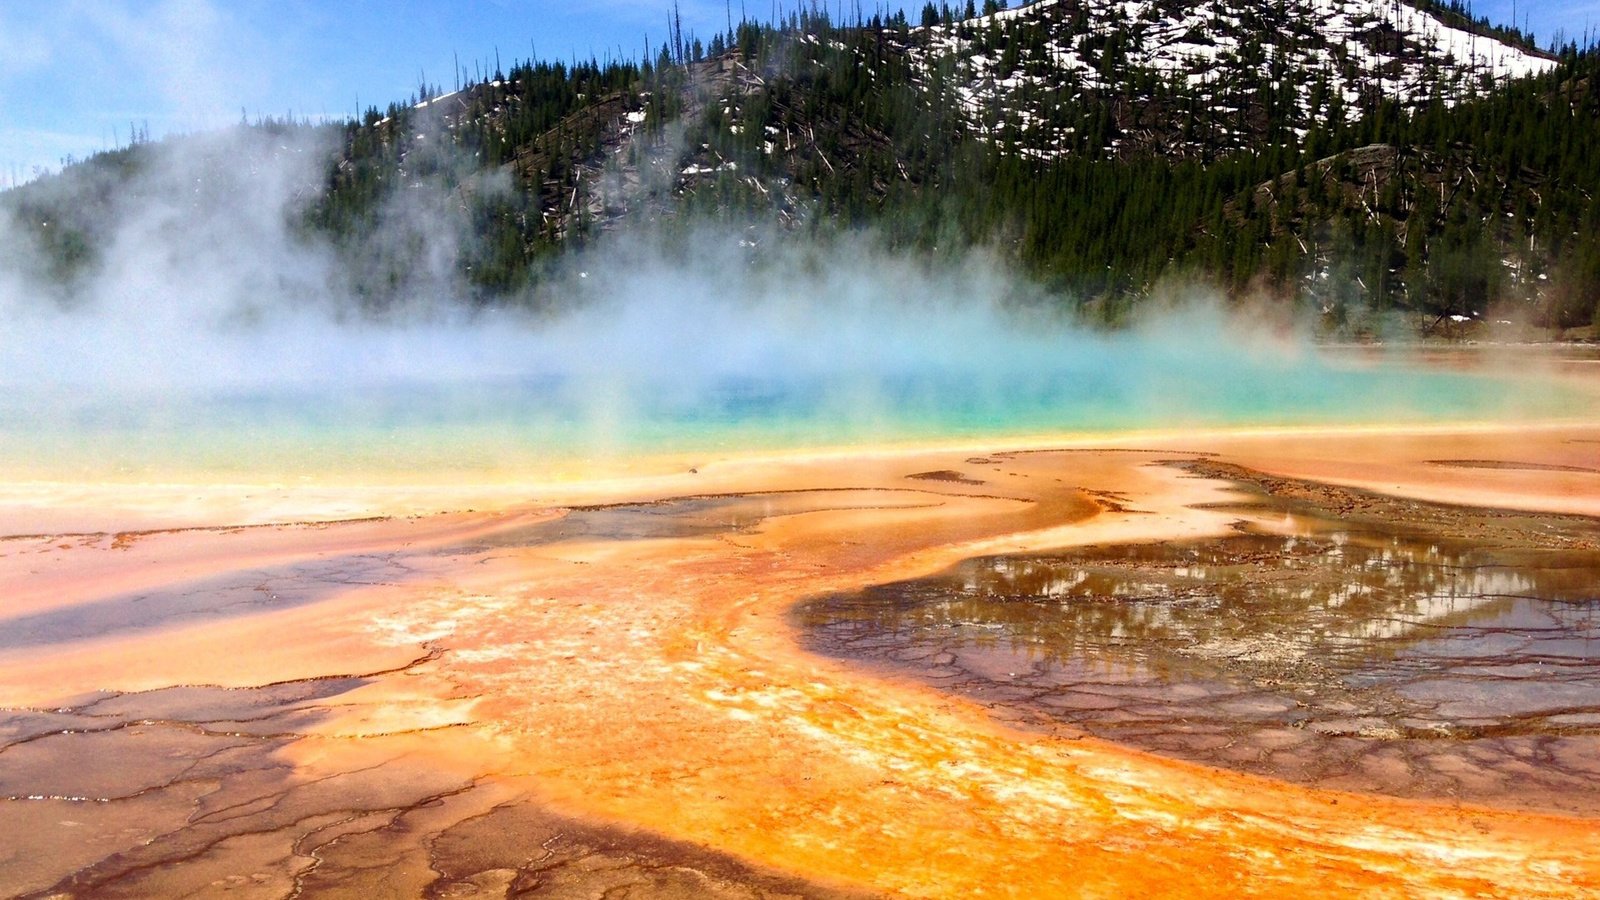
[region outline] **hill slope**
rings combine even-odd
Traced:
[[[1593,190],[1599,184],[1594,52],[1568,48],[1559,60],[1448,8],[1359,0],[1286,0],[1188,5],[1166,0],[1048,0],[1008,11],[991,1],[983,11],[927,7],[918,25],[900,16],[839,26],[820,13],[798,13],[776,27],[746,23],[708,43],[679,33],[651,60],[602,65],[529,62],[447,94],[433,88],[336,130],[318,181],[297,187],[292,215],[309,239],[330,241],[367,307],[385,309],[419,288],[414,263],[422,249],[472,302],[551,303],[546,286],[567,253],[621,228],[660,236],[701,220],[809,231],[870,227],[879,240],[906,252],[943,253],[979,244],[1013,259],[1069,301],[1113,318],[1164,280],[1207,281],[1233,293],[1263,292],[1320,309],[1334,328],[1363,328],[1390,309],[1415,313],[1420,321],[1514,313],[1544,324],[1587,324],[1600,291]],[[53,180],[6,195],[61,280],[93,269],[120,189],[160,148],[141,145],[93,160]],[[428,227],[395,233],[427,196]]]
[[[949,25],[932,26],[917,38],[919,70],[930,78],[939,67],[953,65],[962,110],[972,130],[1041,157],[1082,148],[1081,130],[1060,115],[1066,99],[1092,93],[1117,101],[1117,127],[1102,149],[1202,156],[1251,147],[1262,139],[1281,139],[1285,130],[1301,138],[1320,120],[1358,118],[1363,108],[1387,97],[1413,109],[1437,100],[1450,104],[1513,79],[1548,72],[1556,64],[1551,58],[1448,23],[1411,5],[1380,0],[1284,0],[1252,3],[1161,0],[1041,0],[1035,4]]]

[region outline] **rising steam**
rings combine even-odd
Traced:
[[[868,237],[814,243],[782,230],[707,228],[666,240],[619,232],[572,258],[540,295],[559,299],[556,312],[513,303],[487,310],[466,302],[453,263],[470,230],[460,203],[442,188],[403,189],[384,208],[371,252],[413,252],[401,304],[380,317],[365,316],[349,270],[333,249],[293,225],[320,184],[331,149],[314,130],[237,129],[158,144],[132,182],[70,203],[103,203],[104,256],[66,290],[39,269],[31,230],[0,222],[0,385],[5,392],[0,452],[40,455],[39,435],[148,449],[133,465],[146,465],[186,432],[227,433],[233,446],[315,425],[333,444],[384,441],[417,447],[450,430],[496,444],[552,453],[630,452],[672,446],[869,441],[940,434],[1015,433],[1210,422],[1370,419],[1393,415],[1481,413],[1504,398],[1486,388],[1342,368],[1320,359],[1301,331],[1254,328],[1204,302],[1168,311],[1149,327],[1108,334],[1075,327],[1056,311],[1063,305],[982,252],[934,261],[887,252]]]

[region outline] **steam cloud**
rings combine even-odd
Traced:
[[[13,251],[0,269],[0,306],[8,331],[0,357],[0,379],[9,386],[62,385],[105,391],[211,392],[218,388],[284,384],[313,386],[575,375],[693,385],[705,379],[912,373],[929,367],[976,372],[1035,365],[1086,337],[1002,313],[1001,306],[1026,288],[981,255],[935,267],[854,245],[820,249],[788,234],[705,230],[688,241],[691,253],[672,259],[658,242],[620,235],[573,261],[555,294],[569,299],[564,314],[547,320],[517,309],[475,310],[461,300],[452,262],[469,229],[453,198],[428,188],[402,190],[385,205],[374,253],[424,246],[412,263],[405,304],[377,321],[367,320],[332,247],[306,239],[289,224],[320,182],[329,149],[309,130],[280,135],[236,128],[159,145],[153,162],[128,185],[113,190],[107,217],[112,224],[103,262],[68,294],[25,263],[41,255],[24,230],[10,227],[0,238]]]
[[[324,418],[447,426],[461,416],[478,427],[498,417],[514,423],[515,440],[550,440],[619,450],[714,421],[723,441],[739,441],[742,427],[801,443],[875,439],[939,431],[1036,431],[1253,419],[1369,418],[1441,405],[1428,382],[1350,371],[1319,359],[1301,332],[1247,327],[1204,303],[1166,312],[1149,326],[1111,335],[1074,327],[1036,287],[1007,273],[999,258],[976,252],[936,263],[885,252],[870,240],[816,244],[780,231],[707,229],[679,245],[619,233],[571,259],[553,294],[563,300],[558,313],[476,309],[462,301],[452,262],[470,230],[454,196],[425,188],[400,190],[384,209],[378,242],[428,249],[414,260],[402,307],[377,320],[361,315],[349,274],[328,244],[308,239],[290,224],[319,185],[330,149],[309,129],[277,134],[242,127],[159,144],[151,165],[110,196],[104,260],[67,293],[39,272],[29,230],[0,222],[0,410],[10,422],[1,432],[94,430],[111,418],[127,434],[152,421],[176,428],[208,418],[215,397],[278,397],[274,410],[300,403]],[[248,429],[252,419],[236,410],[231,421]]]

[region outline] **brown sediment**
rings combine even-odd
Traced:
[[[1359,498],[1382,498],[1393,473],[1451,472],[1390,450],[1404,435],[1190,436],[1183,442],[1223,458],[1119,450],[1001,455],[996,448],[706,465],[688,476],[590,496],[591,508],[552,518],[582,491],[522,492],[528,509],[332,526],[152,534],[114,551],[111,538],[9,542],[0,548],[0,572],[24,600],[6,616],[48,616],[107,602],[172,604],[169,594],[199,598],[180,618],[94,633],[45,631],[39,642],[0,650],[0,771],[11,799],[0,801],[0,892],[162,895],[233,887],[251,895],[519,893],[751,896],[904,893],[922,896],[1418,894],[1445,896],[1571,896],[1600,890],[1594,820],[1321,790],[1151,755],[1092,738],[1073,739],[1019,730],[976,702],[803,651],[788,612],[800,600],[934,574],[970,557],[1223,536],[1240,517],[1236,480],[1156,463],[1233,464],[1302,483],[1342,446]],[[1559,494],[1549,482],[1446,484],[1487,511]],[[904,472],[955,470],[977,455],[1000,469],[976,497],[961,484],[932,480],[908,490]],[[1564,439],[1594,437],[1594,429],[1516,431],[1519,457],[1560,464]],[[1501,523],[1507,534],[1537,531],[1543,517],[1526,513]],[[1562,479],[1574,473],[1521,472],[1518,477]]]
[[[942,481],[975,485],[985,484],[984,480],[972,478],[957,470],[945,469],[911,474],[906,476],[908,479]]]
[[[1536,471],[1573,472],[1600,474],[1600,469],[1582,466],[1512,461],[1508,460],[1483,460],[1444,459],[1426,461],[1432,465],[1462,468],[1523,470]]]

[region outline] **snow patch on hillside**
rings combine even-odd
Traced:
[[[1448,105],[1498,82],[1544,73],[1555,66],[1554,59],[1453,27],[1427,12],[1385,0],[1288,0],[1284,3],[1156,0],[1043,0],[953,24],[914,29],[913,62],[926,82],[954,64],[956,99],[973,131],[996,141],[1013,129],[1038,156],[1058,155],[1075,131],[1054,114],[1078,93],[1104,90],[1149,77],[1195,92],[1213,120],[1241,116],[1252,97],[1240,87],[1267,75],[1269,89],[1289,96],[1302,123],[1337,101],[1351,120],[1362,97],[1376,93],[1415,106],[1438,99]],[[1222,123],[1206,138],[1215,146],[1218,136],[1245,139],[1246,129]]]

